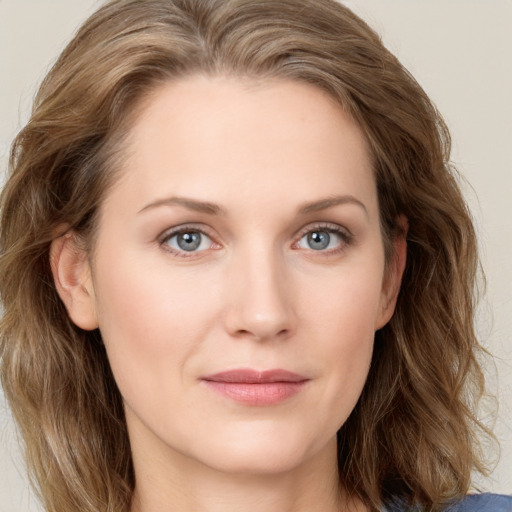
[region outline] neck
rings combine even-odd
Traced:
[[[134,460],[136,479],[136,485],[131,512],[169,512],[177,510],[181,512],[267,512],[310,512],[314,510],[325,512],[357,512],[365,510],[362,504],[348,498],[340,487],[337,465],[335,438],[321,452],[298,467],[285,472],[257,474],[245,473],[224,473],[191,460],[183,455],[174,453],[169,458],[162,453],[160,460],[147,460],[134,449]]]

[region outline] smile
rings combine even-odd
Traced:
[[[230,399],[247,405],[262,406],[274,405],[284,401],[300,392],[309,379],[303,376],[281,369],[262,371],[247,369],[237,369],[206,376],[201,379],[210,389]]]

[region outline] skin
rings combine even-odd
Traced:
[[[355,406],[367,378],[375,331],[387,323],[392,315],[405,261],[405,241],[395,241],[396,255],[386,268],[375,181],[365,140],[358,126],[331,98],[312,86],[289,81],[259,82],[233,78],[194,76],[162,86],[154,93],[132,128],[128,144],[129,157],[121,176],[102,203],[94,255],[82,254],[75,245],[72,233],[53,242],[52,263],[56,285],[74,323],[85,329],[100,328],[118,387],[124,400],[137,482],[132,511],[311,511],[365,510],[361,503],[344,495],[337,471],[336,433]],[[306,381],[297,394],[274,405],[242,404],[205,386],[203,376],[237,368],[284,369],[304,376]],[[191,252],[180,249],[176,229],[202,237],[200,246]],[[327,248],[312,247],[312,231],[331,238]]]

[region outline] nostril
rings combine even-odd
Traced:
[[[249,338],[260,341],[274,339],[283,339],[289,336],[290,330],[286,328],[276,331],[272,331],[270,330],[266,331],[254,329],[254,331],[246,329],[239,329],[234,332],[235,337],[242,338]]]

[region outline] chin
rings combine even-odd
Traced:
[[[250,437],[233,435],[228,438],[218,437],[215,446],[206,447],[200,456],[206,465],[218,471],[229,474],[264,475],[275,475],[293,471],[299,469],[303,463],[317,456],[328,456],[336,453],[336,440],[334,435],[331,443],[328,439],[323,445],[317,442],[313,445],[310,440],[301,436],[297,436],[292,432],[288,431],[279,435],[275,432],[259,432]]]
[[[227,449],[224,453],[222,458],[214,460],[209,466],[216,470],[227,474],[250,475],[275,475],[290,472],[300,467],[306,457],[296,452],[279,450],[274,447],[273,449],[251,451],[245,450],[233,454],[231,449]]]

